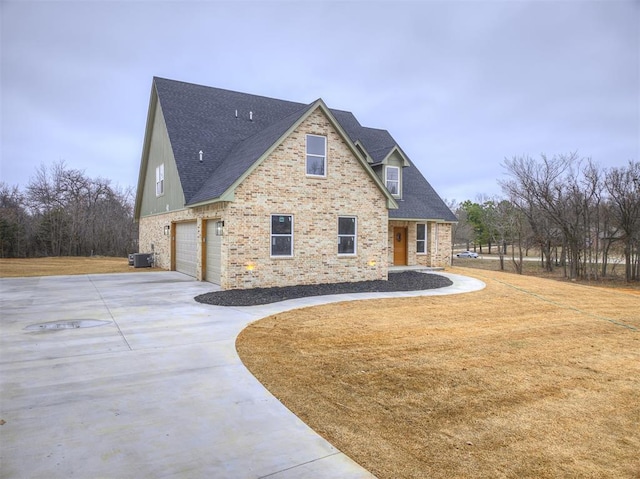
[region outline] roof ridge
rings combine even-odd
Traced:
[[[279,98],[263,95],[261,95],[225,88],[216,87],[190,82],[155,76],[152,79],[170,82],[199,87],[211,90],[215,90],[228,93],[244,95],[248,97],[260,98],[262,99],[275,101],[284,102],[292,104],[298,104],[303,106],[308,104],[298,101],[286,100]]]

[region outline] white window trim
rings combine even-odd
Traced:
[[[416,226],[416,254],[419,255],[426,255],[428,254],[427,243],[427,238],[428,234],[427,233],[428,229],[426,223],[417,223]],[[422,240],[418,238],[418,226],[423,224],[424,228],[424,237]],[[420,252],[419,250],[418,252],[418,243],[423,241],[424,245],[424,251]]]
[[[350,257],[357,256],[358,246],[358,220],[357,216],[353,215],[339,215],[337,221],[337,245],[339,246],[341,237],[353,237],[354,241],[354,253],[343,253],[337,252],[338,256],[343,257]],[[345,235],[341,235],[339,230],[340,224],[340,218],[354,218],[355,222],[354,234]]]
[[[305,172],[307,177],[318,178],[327,178],[327,137],[322,135],[310,134],[305,135]],[[324,138],[324,150],[325,154],[323,155],[312,154],[308,153],[307,142],[307,138],[312,136],[313,137]],[[308,173],[307,157],[309,156],[317,158],[323,158],[324,163],[323,168],[324,174],[320,175]]]
[[[271,214],[269,217],[269,224],[270,234],[269,247],[270,257],[275,259],[292,258],[294,257],[294,218],[293,214]],[[273,217],[277,216],[286,216],[291,217],[291,234],[274,234],[272,231]],[[272,255],[273,237],[288,237],[291,236],[291,247],[289,255]]]
[[[156,197],[159,197],[164,195],[164,163],[163,163],[156,167]]]
[[[388,173],[389,169],[393,169],[397,170],[398,174],[397,175],[398,180],[393,180],[391,181],[397,182],[397,189],[398,193],[392,193],[393,198],[394,197],[399,198],[401,197],[401,174],[400,167],[398,166],[393,166],[387,165],[385,168],[385,185],[389,190],[388,185]]]

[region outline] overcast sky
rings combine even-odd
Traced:
[[[157,76],[305,103],[321,98],[332,108],[352,111],[364,126],[387,129],[443,198],[460,201],[501,193],[497,180],[505,178],[501,162],[516,155],[553,155],[575,151],[605,167],[625,165],[629,160],[640,160],[640,0],[485,1],[337,2],[99,1],[1,1],[1,182],[24,187],[39,165],[64,160],[68,167],[84,170],[87,176],[108,178],[120,186],[136,186],[152,79]]]

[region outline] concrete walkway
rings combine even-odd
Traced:
[[[485,284],[466,277],[444,274],[454,280],[454,286],[425,292],[374,293],[306,298],[258,307],[230,308],[201,305],[192,298],[216,287],[175,272],[135,273],[122,274],[0,279],[0,478],[213,478],[217,479],[274,478],[362,478],[374,477],[319,436],[282,405],[245,369],[235,351],[235,338],[247,324],[274,313],[305,306],[355,299],[457,293],[481,289]]]

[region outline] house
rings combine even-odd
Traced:
[[[443,266],[451,263],[451,225],[457,219],[387,131],[363,127],[349,111],[330,109],[321,99],[303,104],[154,77],[152,86],[137,189],[135,217],[139,224],[139,251],[154,253],[157,267],[181,272],[229,289],[385,279],[391,265]]]

